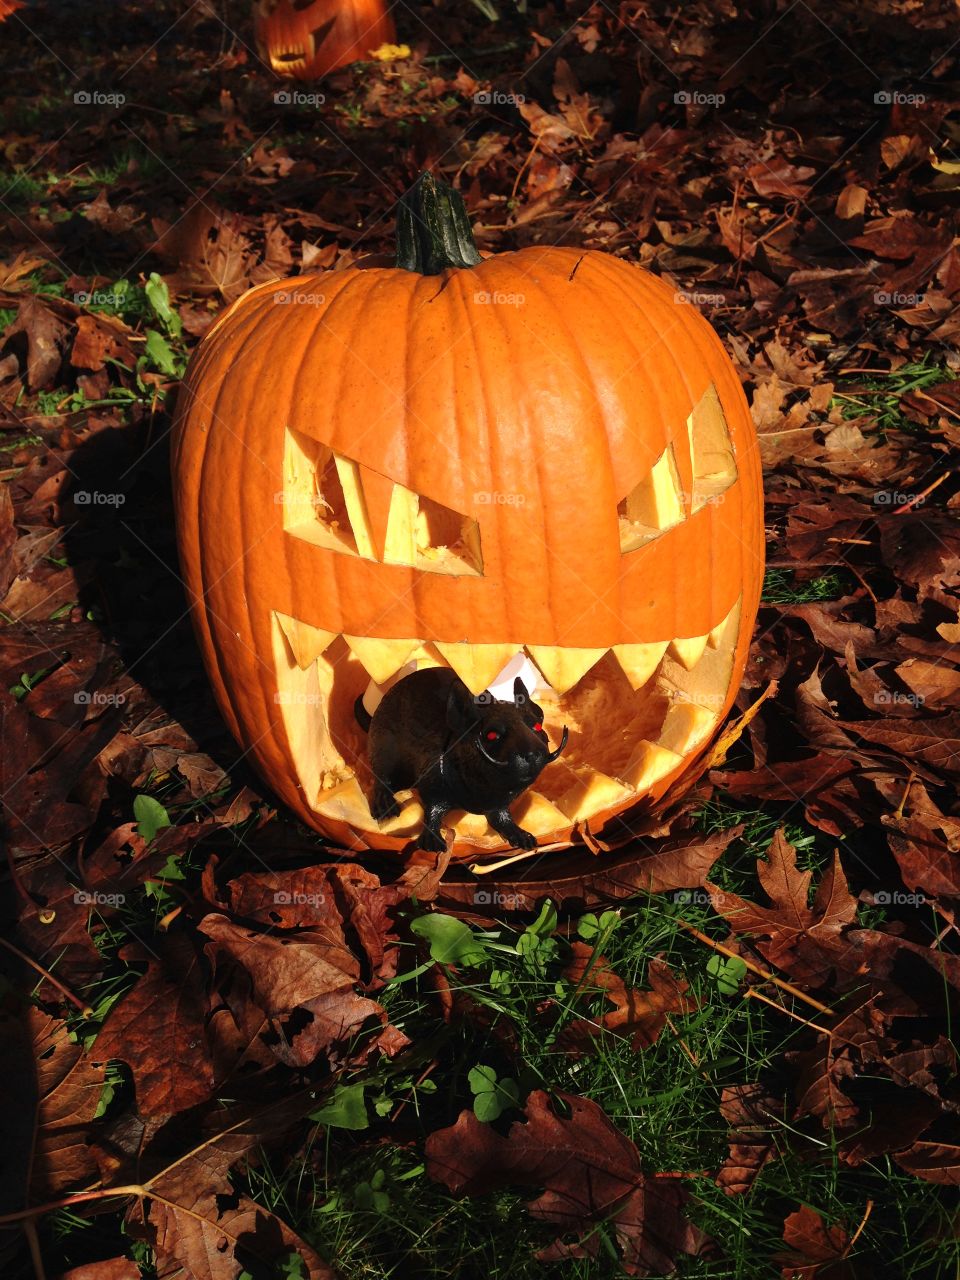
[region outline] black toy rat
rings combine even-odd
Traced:
[[[557,759],[567,743],[568,731],[564,726],[560,745],[551,753],[540,707],[531,701],[521,678],[515,678],[513,702],[498,700],[488,693],[474,696],[452,669],[436,667],[416,671],[398,681],[384,696],[371,718],[358,697],[354,710],[361,727],[369,731],[369,758],[376,781],[370,810],[377,821],[396,815],[400,809],[393,793],[408,788],[417,788],[424,812],[424,828],[417,847],[439,852],[446,847],[439,825],[447,811],[461,810],[484,814],[491,827],[517,848],[535,849],[537,838],[514,823],[507,806],[535,781],[545,765]]]

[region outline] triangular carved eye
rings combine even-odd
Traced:
[[[691,512],[696,512],[709,502],[714,501],[738,479],[738,472],[728,428],[715,386],[711,384],[686,421],[692,459],[693,485]]]
[[[650,470],[618,505],[621,552],[627,552],[639,548],[685,519],[684,499],[672,444],[660,456]]]
[[[722,495],[738,478],[736,462],[726,421],[715,386],[711,384],[687,419],[692,475],[692,493],[686,495],[682,490],[673,446],[668,446],[650,470],[618,505],[621,552],[629,552],[643,546],[710,503],[723,501]]]
[[[283,521],[285,530],[293,536],[337,552],[449,575],[482,575],[483,569],[478,522],[396,483],[301,433],[287,428],[284,454]]]

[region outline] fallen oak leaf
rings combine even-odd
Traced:
[[[181,1274],[177,1268],[165,1271],[167,1264],[177,1263],[192,1280],[239,1280],[244,1274],[273,1275],[278,1262],[297,1252],[304,1265],[300,1280],[337,1280],[335,1272],[278,1217],[233,1188],[229,1172],[258,1148],[279,1142],[316,1104],[316,1090],[301,1090],[250,1110],[215,1112],[198,1138],[195,1124],[189,1121],[180,1126],[139,1122],[129,1116],[119,1119],[112,1141],[93,1144],[106,1186],[70,1199],[72,1204],[121,1197],[135,1197],[126,1214],[125,1225],[129,1234],[148,1243],[156,1251],[158,1274]],[[113,1176],[129,1179],[121,1185]]]
[[[927,1181],[943,1185],[960,1185],[960,1145],[953,1143],[928,1140],[919,1140],[905,1150],[894,1154],[894,1158],[900,1166],[908,1172]]]
[[[92,1057],[102,1063],[114,1057],[127,1063],[132,1069],[138,1110],[144,1116],[172,1114],[202,1103],[211,1097],[217,1085],[206,1027],[209,1005],[195,948],[185,932],[155,937],[153,944],[157,949],[136,986],[111,1010],[93,1046]],[[125,959],[144,958],[143,953],[126,948],[121,954]]]
[[[578,1231],[581,1237],[575,1246],[558,1241],[536,1255],[543,1261],[586,1254],[596,1248],[595,1224],[609,1222],[621,1247],[626,1274],[650,1277],[674,1270],[678,1253],[699,1254],[707,1237],[682,1215],[686,1194],[677,1179],[665,1179],[643,1173],[636,1147],[594,1102],[562,1092],[556,1095],[571,1113],[566,1118],[556,1114],[545,1091],[533,1091],[525,1103],[525,1121],[514,1121],[506,1137],[476,1119],[472,1110],[462,1112],[454,1125],[429,1135],[425,1147],[428,1176],[446,1186],[456,1196],[481,1195],[513,1185],[543,1189],[527,1207],[531,1215],[565,1232]]]
[[[138,1264],[131,1259],[122,1257],[84,1264],[61,1273],[55,1280],[141,1280],[142,1273]]]
[[[248,1019],[248,1006],[252,1003],[271,1023],[273,1053],[286,1065],[300,1067],[311,1064],[324,1052],[337,1061],[343,1056],[347,1043],[371,1019],[379,1020],[383,1029],[375,1036],[370,1036],[351,1061],[363,1061],[376,1046],[393,1055],[409,1042],[390,1022],[382,1006],[355,991],[359,981],[359,962],[351,952],[346,970],[335,962],[345,960],[343,951],[332,949],[326,936],[305,931],[295,936],[263,933],[235,923],[220,913],[209,913],[199,922],[199,930],[207,939],[205,951],[214,969],[217,983],[240,1028]]]

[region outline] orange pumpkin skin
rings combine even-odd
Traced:
[[[384,0],[258,0],[254,9],[255,36],[258,47],[277,75],[304,80],[314,80],[352,62],[368,59],[371,51],[386,43],[396,43],[396,30]]]
[[[731,707],[744,670],[763,579],[763,517],[759,454],[749,411],[735,369],[710,325],[660,278],[598,251],[535,247],[488,257],[478,265],[427,276],[370,259],[352,268],[255,287],[231,306],[199,345],[181,391],[174,425],[173,474],[181,565],[200,647],[223,718],[278,796],[309,826],[352,850],[410,848],[411,831],[385,832],[330,803],[319,813],[313,779],[304,793],[304,741],[295,742],[276,662],[278,615],[341,637],[412,638],[439,644],[558,646],[586,649],[659,644],[672,637],[703,637],[730,615],[729,679],[702,695],[717,727]],[[291,529],[285,468],[290,439],[318,441],[357,466],[375,544],[381,547],[390,493],[398,484],[479,522],[483,573],[454,576],[317,546]],[[642,545],[622,551],[617,505],[669,449],[684,494],[697,491],[688,418],[715,387],[735,461],[736,481]],[[605,822],[662,796],[708,747],[713,729],[636,794],[601,792],[586,821],[570,801],[553,826],[538,833],[540,845],[571,844],[583,828],[602,838]],[[591,730],[598,752],[627,731],[616,722],[617,694]],[[501,837],[453,838],[456,857],[507,849]]]

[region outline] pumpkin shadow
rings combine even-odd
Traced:
[[[231,783],[263,790],[221,718],[208,683],[193,631],[177,557],[169,457],[169,411],[152,417],[144,411],[130,426],[104,426],[75,449],[67,459],[71,475],[59,503],[65,524],[64,554],[82,582],[79,604],[120,659],[125,676],[142,687],[163,713],[151,726],[151,737],[169,726],[172,746],[180,747],[177,725],[230,777]]]

